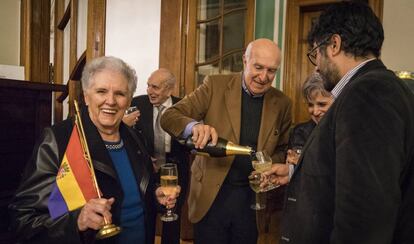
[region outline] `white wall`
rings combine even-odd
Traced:
[[[82,0],[78,1],[79,6],[78,7],[78,15],[77,36],[77,59],[79,59],[81,55],[85,52],[87,45],[87,21],[88,1],[86,0]]]
[[[410,0],[384,0],[383,25],[385,38],[382,51],[382,59],[388,68],[395,71],[409,71],[414,72],[414,22],[413,18],[414,10],[414,1]]]
[[[15,65],[19,65],[19,61],[20,37],[20,0],[0,0],[0,60],[0,64]]]
[[[158,68],[159,61],[160,21],[161,0],[107,0],[105,54],[118,57],[122,59],[132,66],[136,70],[138,78],[138,83],[136,95],[142,94],[146,94],[146,82],[151,72]]]

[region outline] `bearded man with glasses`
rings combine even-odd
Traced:
[[[384,37],[383,28],[380,21],[366,4],[359,1],[345,1],[334,4],[325,11],[314,24],[308,36],[308,42],[312,49],[308,55],[311,62],[316,65],[316,70],[324,77],[325,87],[335,97],[335,101],[311,134],[293,173],[286,165],[274,164],[268,175],[274,174],[273,183],[285,184],[290,181],[287,192],[283,218],[281,243],[301,243],[306,244],[333,243],[362,243],[367,244],[414,243],[414,160],[414,97],[407,86],[391,71],[387,69],[379,58]]]

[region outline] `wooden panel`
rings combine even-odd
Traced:
[[[32,152],[35,141],[39,138],[43,128],[50,125],[51,121],[51,105],[52,91],[65,91],[67,86],[32,82],[0,79],[0,112],[3,116],[0,116],[0,159],[1,157],[0,167],[0,243],[14,243],[11,233],[7,232],[9,223],[7,215],[7,207],[20,181],[22,171]]]
[[[21,0],[21,21],[20,64],[25,67],[25,79],[42,82],[49,82],[49,50],[50,44],[49,40],[50,36],[50,0]]]
[[[183,77],[181,72],[182,60],[185,54],[184,50],[183,41],[186,34],[182,32],[185,27],[185,23],[180,20],[186,16],[183,16],[184,8],[184,0],[161,0],[161,14],[160,37],[160,43],[159,66],[161,68],[167,68],[174,74],[177,80],[177,83],[173,94],[177,96],[183,95],[183,88],[181,81]]]
[[[295,103],[293,105],[293,116],[297,122],[303,122],[309,120],[310,118],[307,104],[305,100],[302,95],[302,90],[303,84],[309,75],[315,70],[315,66],[308,61],[307,54],[308,50],[307,35],[311,27],[313,21],[315,21],[319,16],[321,12],[318,7],[318,9],[306,10],[305,8],[302,12],[302,19],[303,21],[300,30],[300,34],[299,47],[297,51],[300,62],[300,71],[297,75],[297,82],[294,83],[294,95],[290,98],[294,98]]]
[[[70,42],[69,65],[69,69],[71,72],[74,68],[77,62],[77,51],[78,21],[78,0],[71,0],[71,6],[70,31]]]
[[[55,0],[55,7],[54,12],[55,10],[54,29],[54,84],[63,84],[63,55],[64,51],[63,46],[63,30],[58,29],[57,26],[61,19],[63,18],[65,10],[65,0]],[[61,96],[61,92],[56,92],[54,95],[54,108],[55,106],[54,115],[54,123],[62,121],[63,117],[63,106],[61,102],[55,101]]]
[[[30,61],[29,63],[30,57],[30,23],[30,19],[31,13],[30,9],[31,9],[29,0],[22,0],[21,2],[20,15],[21,13],[20,40],[20,64],[21,66],[25,66],[25,79],[30,79]]]
[[[255,12],[255,0],[247,0],[247,4],[246,21],[245,32],[246,30],[245,41],[245,47],[252,41],[254,40],[254,36]]]
[[[189,0],[187,4],[187,18],[186,22],[187,26],[186,31],[187,31],[186,36],[186,46],[185,69],[185,76],[184,80],[185,94],[191,93],[195,88],[195,72],[194,74],[196,60],[195,62],[197,40],[196,32],[197,28],[196,24],[197,18],[197,1],[193,1]]]
[[[86,57],[88,61],[94,58],[102,56],[105,54],[105,31],[106,9],[106,0],[88,0],[88,15],[87,20],[88,24],[87,33],[87,53]]]
[[[77,62],[77,43],[78,21],[78,0],[71,0],[71,3],[70,7],[71,11],[70,26],[70,40],[69,47],[70,45],[69,52],[69,71],[72,72]],[[73,100],[79,100],[80,94],[80,89],[81,89],[79,81],[72,81],[70,77],[66,84],[69,86],[69,109],[71,116],[75,110]]]
[[[30,80],[40,82],[49,82],[49,67],[50,39],[50,0],[31,0],[30,31]]]
[[[66,27],[69,22],[69,21],[71,17],[71,3],[69,3],[66,8],[63,15],[56,16],[56,13],[55,16],[56,20],[55,22],[57,26],[56,26],[58,29],[63,31]],[[62,3],[54,3],[59,5]],[[57,17],[59,18],[56,18]]]
[[[371,7],[381,21],[382,21],[383,17],[383,12],[384,0],[368,0],[368,2]]]

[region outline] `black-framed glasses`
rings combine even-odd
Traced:
[[[327,37],[325,40],[321,42],[313,48],[307,53],[307,56],[310,62],[315,66],[317,65],[316,63],[317,53],[317,49],[324,45],[328,44],[332,36]]]

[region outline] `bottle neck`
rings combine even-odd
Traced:
[[[253,151],[253,150],[251,147],[247,146],[243,146],[235,144],[232,142],[228,142],[226,146],[226,155],[252,155]]]
[[[238,145],[219,137],[216,145],[212,146],[211,142],[206,145],[203,149],[195,149],[194,143],[191,137],[189,137],[185,140],[179,140],[180,143],[184,145],[189,149],[198,153],[196,154],[204,155],[208,155],[212,157],[223,157],[233,155],[248,155],[248,156],[252,155],[254,151],[251,147]]]

